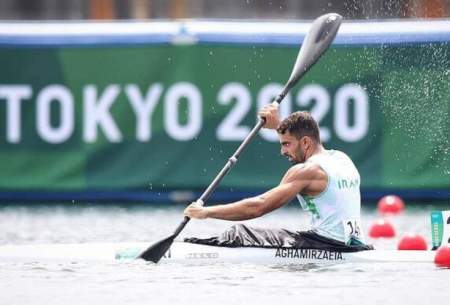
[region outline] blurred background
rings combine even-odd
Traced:
[[[312,19],[329,12],[341,13],[345,21],[332,47],[285,99],[280,110],[283,117],[296,110],[310,110],[320,124],[322,140],[326,147],[345,151],[352,157],[361,172],[363,201],[374,201],[391,192],[414,201],[449,201],[450,195],[450,0],[322,0],[310,1],[288,0],[166,0],[0,0],[0,200],[6,202],[101,201],[188,202],[201,194],[255,124],[257,111],[276,96],[287,78]],[[276,133],[262,131],[213,195],[212,201],[229,201],[256,194],[277,184],[289,165],[280,155]]]
[[[129,19],[134,20],[147,19],[210,18],[243,19],[277,19],[284,20],[311,19],[323,13],[332,11],[340,14],[347,19],[423,18],[449,18],[450,1],[446,0],[340,0],[323,0],[309,1],[287,0],[231,0],[227,1],[213,0],[67,0],[63,1],[53,0],[37,0],[33,1],[21,0],[1,0],[0,5],[0,19],[9,20],[72,20]]]

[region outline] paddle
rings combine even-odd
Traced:
[[[281,93],[277,96],[274,102],[280,103],[288,92],[317,61],[320,57],[328,48],[336,35],[342,21],[342,17],[334,13],[330,13],[319,17],[312,23],[311,27],[304,40],[298,55],[291,74]],[[200,197],[199,202],[205,202],[216,188],[223,178],[237,161],[241,153],[255,136],[265,123],[264,119],[261,117],[256,125],[247,136],[216,177]],[[185,216],[183,220],[173,233],[169,236],[155,243],[138,256],[139,258],[156,263],[161,259],[172,244],[174,240],[179,234],[190,220],[190,218]]]

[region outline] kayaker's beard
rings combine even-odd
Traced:
[[[289,162],[291,162],[293,165],[303,163],[306,161],[306,155],[304,151],[299,147],[299,149],[297,153],[293,156],[287,153],[284,154],[284,156],[288,158]]]

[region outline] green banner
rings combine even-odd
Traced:
[[[298,51],[297,47],[193,44],[189,45],[152,45],[85,48],[67,47],[33,48],[0,48],[0,118],[0,191],[166,190],[179,189],[201,189],[209,184],[256,122],[257,109],[270,102],[279,92],[289,75]],[[363,187],[367,189],[417,189],[450,188],[449,136],[450,132],[450,100],[449,45],[441,43],[406,46],[339,46],[331,48],[284,100],[280,108],[283,116],[295,110],[310,110],[319,122],[324,147],[343,150],[352,157],[361,173]],[[262,131],[220,186],[226,189],[246,190],[266,188],[277,184],[290,164],[280,155],[276,132]]]

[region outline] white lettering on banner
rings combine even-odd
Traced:
[[[363,87],[356,84],[346,84],[337,90],[335,99],[334,124],[336,135],[341,139],[348,142],[355,142],[361,140],[367,135],[369,124],[369,113],[368,96]],[[251,109],[251,95],[249,89],[245,86],[239,83],[230,83],[225,85],[219,90],[218,97],[218,103],[223,104],[229,104],[234,96],[237,102],[227,115],[218,126],[217,137],[220,140],[225,140],[242,141],[250,131],[250,127],[241,124]],[[322,126],[322,121],[331,110],[332,101],[330,95],[325,87],[317,84],[309,84],[300,89],[296,97],[296,103],[302,110],[308,107],[312,115],[318,122],[322,141],[326,142],[330,140],[332,135],[329,126]],[[275,83],[264,86],[258,93],[257,98],[258,109],[270,102],[282,90],[282,86]],[[280,105],[280,117],[283,118],[291,112],[291,96],[288,94]],[[260,132],[261,137],[268,141],[277,141],[277,133],[269,130],[262,129]],[[351,127],[348,123],[351,114],[348,101],[355,100],[354,123]]]
[[[93,85],[87,85],[84,89],[83,95],[84,97],[84,140],[91,143],[97,141],[97,127],[100,127],[103,131],[107,139],[112,142],[120,142],[122,139],[122,135],[119,130],[110,114],[109,110],[120,92],[120,87],[117,85],[111,85],[107,86],[103,94],[98,98],[97,86]]]
[[[321,126],[321,122],[325,116],[329,112],[330,106],[330,96],[327,91],[324,87],[316,84],[310,84],[303,87],[299,92],[297,96],[297,104],[302,107],[308,107],[312,101],[315,101],[314,105],[311,109],[310,112],[312,116],[317,122],[319,124],[321,140],[322,142],[326,142],[330,140],[331,136],[330,132],[328,127]]]
[[[136,139],[142,142],[148,141],[151,139],[152,117],[163,90],[163,86],[158,83],[149,87],[147,93],[144,98],[141,93],[138,86],[133,84],[125,86],[125,92],[127,96],[135,114],[136,118]]]
[[[165,98],[164,124],[166,132],[174,139],[180,141],[184,141],[191,140],[199,134],[202,126],[202,99],[200,91],[193,84],[185,82],[181,82],[172,86],[167,92]],[[179,123],[179,106],[181,98],[185,98],[187,102],[187,122],[184,126]]]
[[[368,96],[365,90],[357,84],[346,84],[337,90],[335,100],[336,100],[334,121],[334,125],[337,136],[341,139],[347,142],[355,142],[360,140],[367,134],[369,126],[369,109]],[[349,105],[353,99],[354,111],[354,122],[353,126],[349,126]]]
[[[273,83],[264,86],[259,92],[257,98],[257,108],[260,109],[266,105],[272,103],[277,96],[282,91],[283,87],[281,84]],[[288,92],[283,101],[278,108],[280,119],[287,117],[291,112],[291,96]],[[277,132],[273,130],[263,128],[259,132],[261,137],[266,140],[272,142],[278,142],[279,138]]]
[[[0,88],[0,99],[6,99],[7,104],[6,115],[6,136],[7,142],[12,143],[19,143],[21,140],[21,101],[25,99],[30,99],[32,95],[32,90],[31,86],[27,85],[2,85]]]
[[[129,84],[122,86],[113,83],[100,90],[96,85],[88,84],[82,88],[81,113],[83,140],[88,143],[96,142],[101,131],[106,140],[113,143],[122,142],[123,136],[111,111],[115,102],[120,100],[130,104],[131,110],[124,114],[130,123],[135,119],[135,136],[137,141],[147,142],[152,139],[155,126],[155,112],[161,100],[163,113],[162,126],[170,138],[179,141],[188,141],[197,137],[202,130],[203,120],[203,97],[198,87],[188,82],[179,82],[168,87],[166,91],[161,83],[150,84],[146,90],[141,90],[137,84]],[[366,137],[369,130],[370,108],[368,95],[365,89],[357,84],[349,83],[337,88],[334,98],[324,86],[317,84],[309,84],[304,86],[296,93],[287,94],[279,109],[281,119],[287,116],[294,110],[309,110],[319,124],[322,141],[327,142],[334,137],[348,143],[360,141]],[[63,143],[73,136],[76,127],[75,98],[78,94],[74,94],[67,86],[51,84],[34,93],[32,87],[28,85],[14,84],[16,85],[0,85],[0,101],[5,100],[6,143],[16,143],[22,142],[22,107],[28,111],[33,106],[35,110],[35,126],[38,136],[44,141],[54,144]],[[208,107],[226,107],[227,112],[217,124],[216,135],[218,141],[242,141],[248,134],[253,126],[251,122],[259,110],[274,99],[282,89],[282,85],[277,83],[269,83],[262,87],[253,97],[249,87],[241,83],[231,82],[223,85],[217,92],[217,105],[208,104]],[[261,138],[267,141],[278,141],[277,132],[261,129],[260,134]],[[22,106],[22,100],[32,100],[34,94],[36,102]],[[58,112],[51,112],[54,104],[58,105]],[[256,107],[252,107],[252,98],[256,98]],[[214,108],[208,111],[215,113]]]
[[[234,105],[222,121],[218,126],[216,134],[218,139],[222,141],[237,141],[245,138],[250,131],[250,127],[240,125],[240,124],[251,108],[251,96],[248,88],[240,83],[228,83],[221,88],[218,94],[217,101],[222,105],[229,105],[233,100],[237,100]]]
[[[74,128],[74,103],[72,94],[65,86],[59,85],[51,85],[44,88],[37,97],[37,113],[36,111],[37,120],[36,125],[38,133],[44,141],[55,144],[64,142],[72,135]],[[58,127],[53,127],[51,124],[51,102],[58,102],[60,105],[60,123]]]

